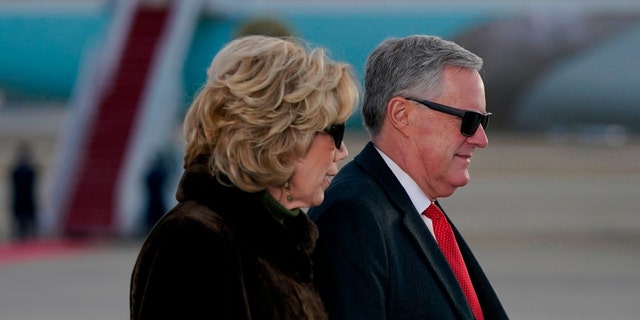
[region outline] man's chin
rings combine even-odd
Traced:
[[[468,174],[465,174],[464,176],[458,179],[457,179],[451,184],[453,188],[457,189],[458,188],[466,186],[470,181],[470,178]]]

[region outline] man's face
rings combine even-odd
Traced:
[[[459,187],[466,185],[470,181],[469,166],[475,148],[485,148],[489,143],[483,127],[479,126],[476,132],[471,137],[466,137],[460,132],[461,118],[428,108],[418,103],[413,103],[413,107],[419,108],[412,118],[412,129],[410,146],[412,150],[412,176],[425,193],[432,199],[450,196]],[[486,113],[486,105],[483,81],[477,71],[451,67],[444,70],[444,89],[441,95],[432,101],[459,109]]]

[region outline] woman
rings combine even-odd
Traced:
[[[337,162],[348,155],[342,140],[345,122],[354,110],[358,95],[358,88],[348,65],[331,61],[321,49],[308,50],[296,41],[260,36],[249,36],[232,41],[217,54],[208,70],[208,78],[190,107],[184,122],[185,148],[184,171],[177,193],[178,204],[159,221],[145,240],[132,274],[130,302],[130,319],[326,319],[324,307],[312,283],[311,255],[318,235],[316,227],[300,209],[318,205],[322,202],[331,177],[338,172]]]

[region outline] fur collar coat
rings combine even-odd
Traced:
[[[177,193],[178,204],[161,219],[147,237],[138,256],[131,279],[130,302],[130,319],[326,319],[325,309],[313,285],[311,256],[318,234],[317,228],[304,212],[280,222],[275,219],[273,210],[279,210],[265,201],[267,192],[247,193],[235,187],[222,184],[209,174],[205,165],[201,163],[187,168],[182,176]]]

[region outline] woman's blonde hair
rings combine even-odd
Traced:
[[[184,167],[193,164],[200,155],[207,156],[210,173],[220,179],[223,174],[235,185],[241,189],[250,192],[263,190],[268,186],[279,186],[288,181],[293,172],[293,160],[305,155],[315,135],[332,124],[344,123],[353,112],[359,96],[359,89],[349,65],[332,61],[321,48],[307,49],[300,40],[255,36],[247,36],[230,42],[216,55],[207,71],[208,78],[189,108],[184,123],[184,134],[186,141]]]

